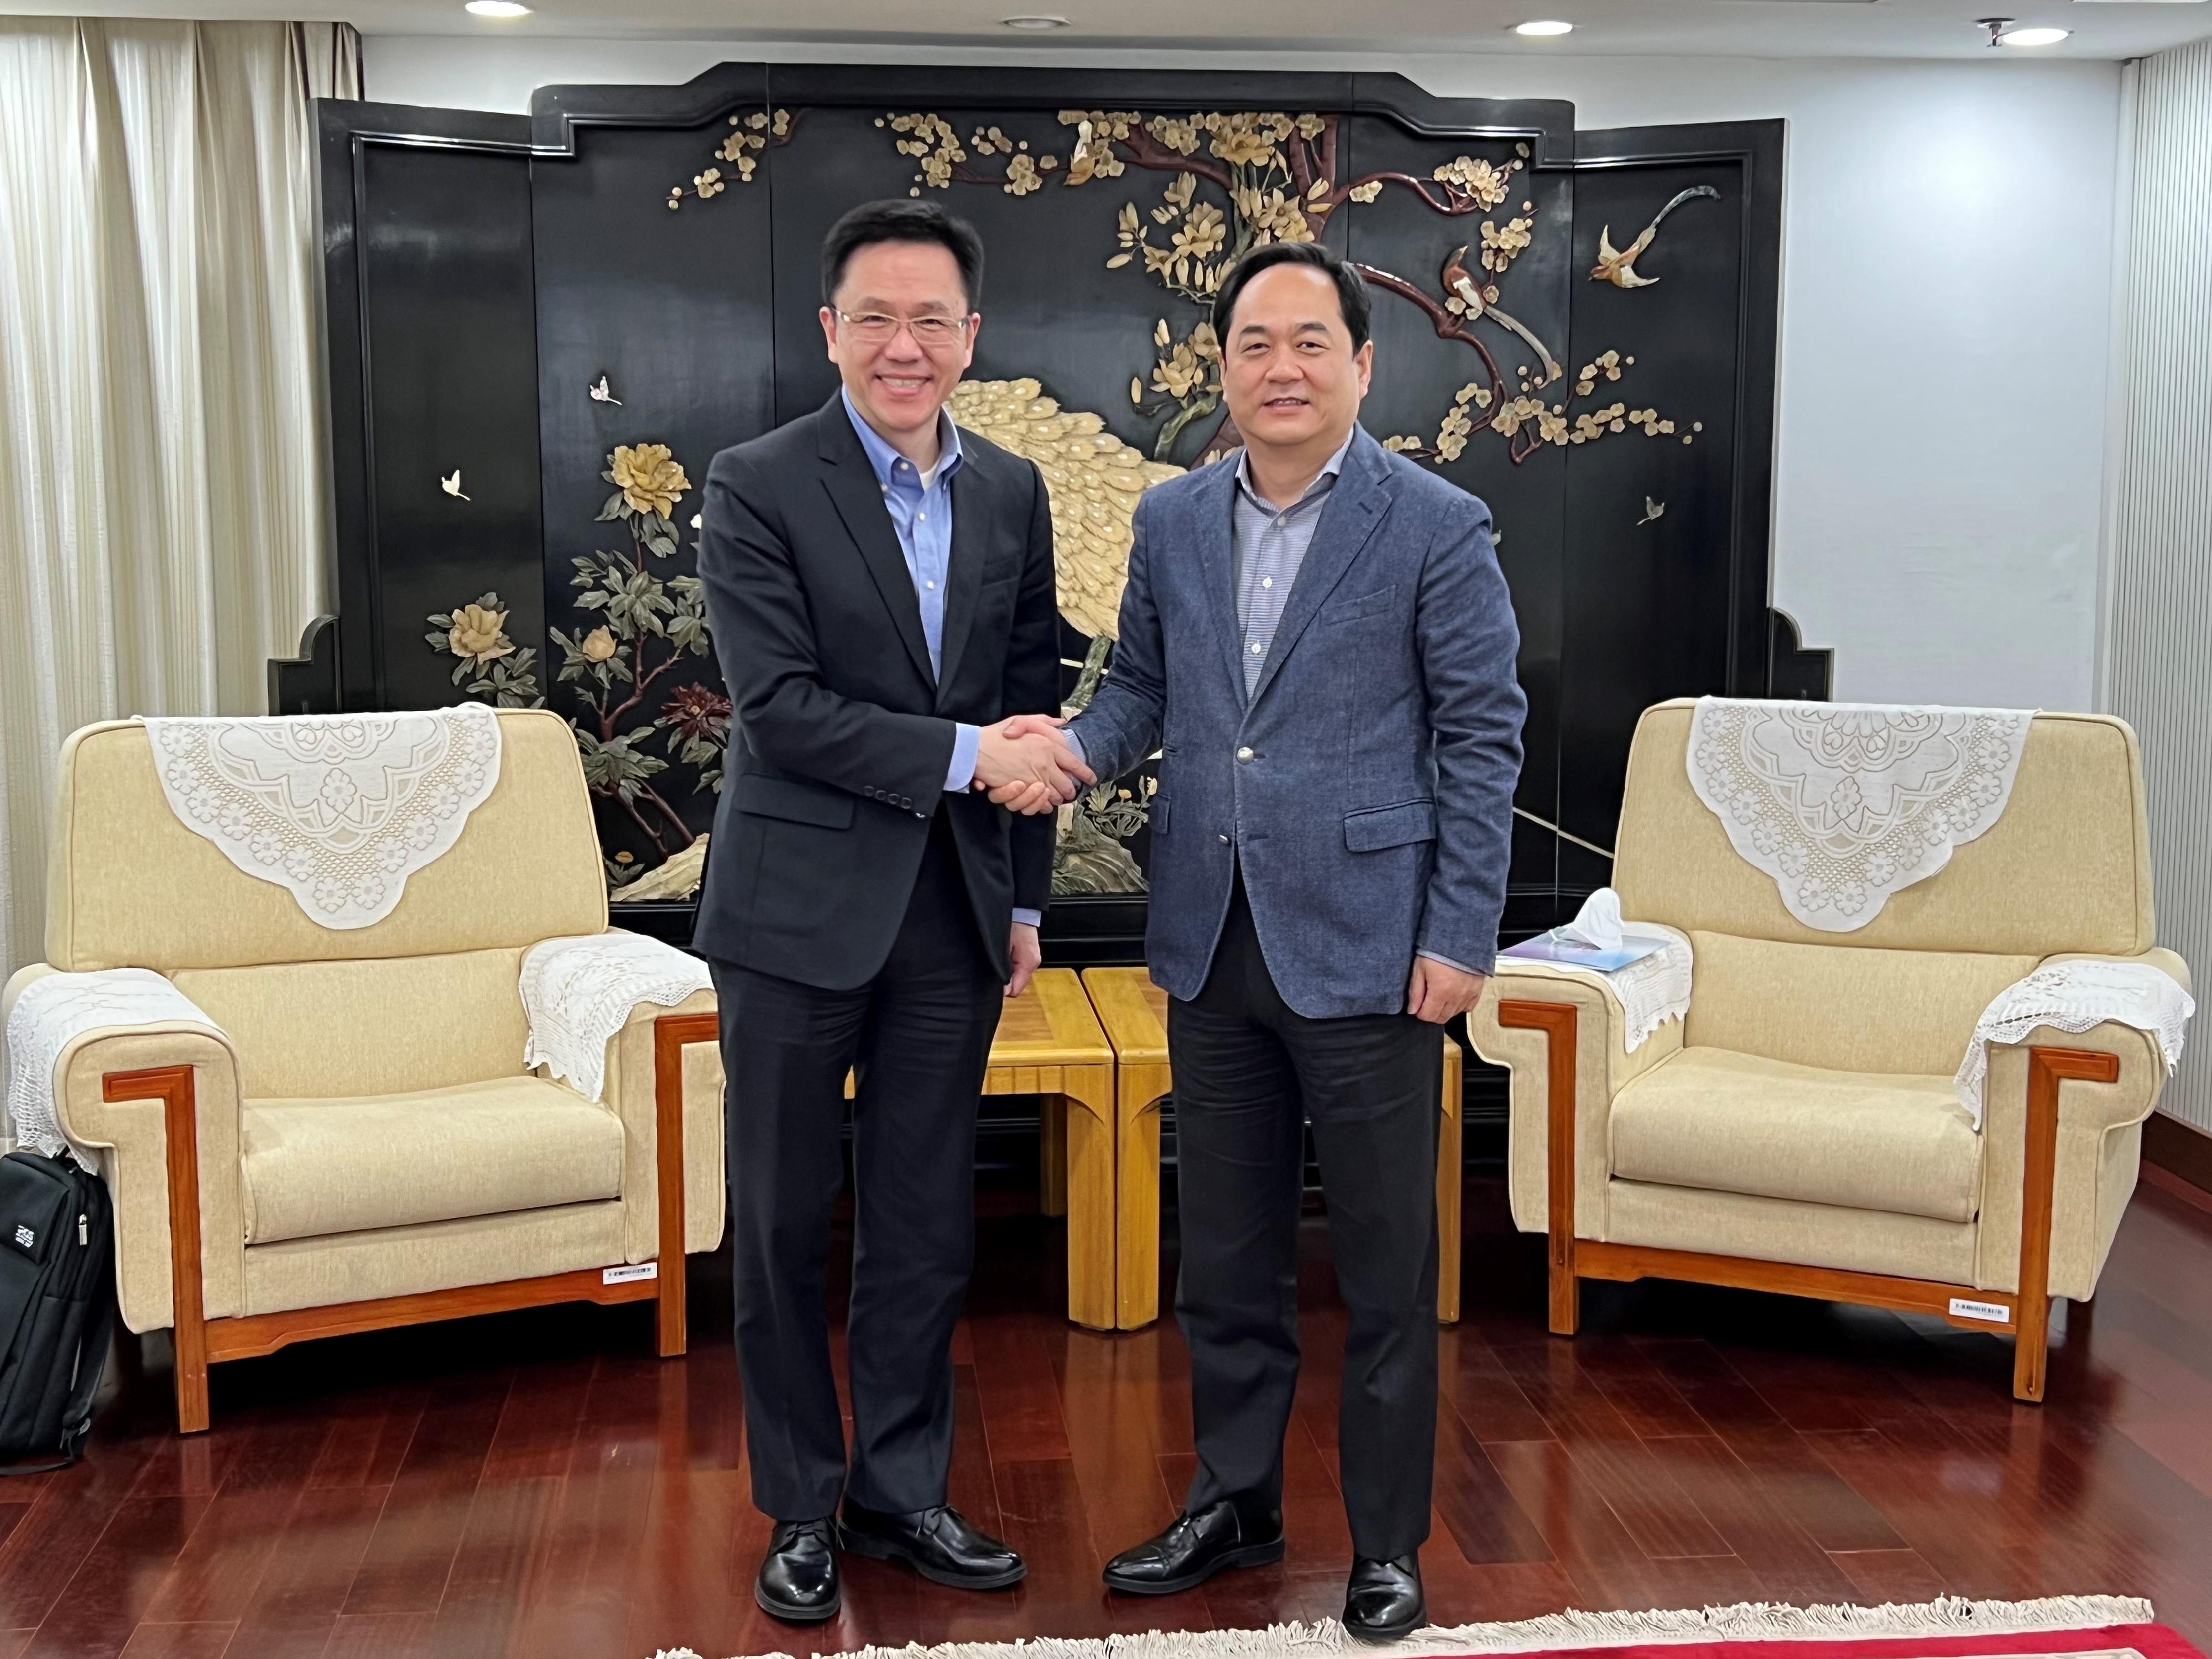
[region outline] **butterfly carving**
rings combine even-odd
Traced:
[[[620,400],[612,395],[610,386],[608,375],[603,374],[589,389],[589,396],[593,400],[622,407]]]
[[[441,477],[441,489],[448,495],[465,501],[473,499],[463,493],[460,483],[460,471],[458,468],[449,476]]]

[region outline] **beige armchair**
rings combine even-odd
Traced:
[[[1978,1017],[1996,994],[2055,957],[2097,956],[2153,962],[2188,987],[2181,959],[2156,948],[2142,775],[2134,732],[2119,720],[2040,714],[2031,723],[2009,803],[1995,825],[1856,933],[1820,933],[1791,917],[1769,878],[1741,860],[1687,779],[1685,759],[1693,704],[1674,701],[1642,716],[1629,759],[1613,877],[1626,916],[1684,930],[1695,950],[1690,1012],[1628,1052],[1620,1006],[1597,980],[1505,957],[1469,1023],[1474,1048],[1511,1072],[1510,1200],[1518,1227],[1550,1236],[1550,1328],[1574,1333],[1579,1279],[1664,1278],[1759,1289],[1935,1314],[1964,1328],[2015,1334],[2014,1395],[2041,1399],[2051,1296],[2089,1298],[2137,1176],[2141,1127],[2167,1075],[2156,1039],[2117,1023],[2075,1034],[2039,1026],[2018,1045],[1992,1045],[1979,1132],[1952,1085]]]
[[[641,1006],[610,1042],[602,1104],[523,1064],[527,1024],[517,986],[521,957],[540,939],[605,931],[608,910],[591,806],[571,732],[551,713],[502,710],[499,779],[449,851],[411,876],[398,908],[374,925],[346,932],[318,927],[283,888],[248,877],[176,818],[162,793],[145,727],[112,722],[79,731],[62,750],[44,963],[22,969],[7,986],[7,1007],[40,975],[136,965],[164,974],[223,1031],[222,1039],[185,1024],[88,1031],[64,1050],[58,1069],[60,1127],[79,1147],[98,1150],[114,1202],[120,1311],[131,1331],[174,1330],[179,1429],[209,1426],[207,1365],[314,1337],[563,1301],[658,1300],[659,1352],[684,1349],[684,1252],[714,1249],[723,1224],[721,1074],[710,990],[670,1008]]]

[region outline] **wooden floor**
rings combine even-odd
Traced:
[[[1318,1218],[1310,1224],[1303,1293],[1308,1362],[1287,1450],[1289,1559],[1172,1599],[1133,1602],[1102,1592],[1101,1560],[1169,1520],[1191,1471],[1186,1355],[1171,1322],[1119,1338],[1074,1331],[1059,1316],[1057,1231],[1016,1196],[986,1204],[977,1280],[960,1340],[954,1502],[1027,1554],[1027,1583],[989,1596],[939,1590],[889,1565],[851,1560],[842,1620],[795,1634],[756,1613],[749,1587],[769,1524],[750,1509],[721,1257],[694,1262],[694,1352],[684,1362],[651,1359],[650,1307],[560,1310],[322,1343],[216,1370],[214,1432],[185,1441],[167,1433],[162,1375],[134,1380],[74,1470],[0,1482],[0,1655],[179,1659],[529,1656],[641,1659],[678,1644],[720,1656],[890,1643],[1258,1624],[1335,1613],[1348,1552],[1334,1462],[1340,1312]],[[2212,1214],[2147,1183],[2124,1224],[2091,1321],[2058,1337],[2048,1407],[2014,1406],[2003,1342],[1883,1314],[1684,1287],[1589,1287],[1583,1337],[1555,1341],[1542,1330],[1541,1242],[1510,1234],[1497,1182],[1474,1178],[1468,1191],[1465,1323],[1444,1334],[1432,1536],[1422,1554],[1432,1615],[1442,1622],[1518,1618],[1555,1609],[2112,1592],[2148,1595],[2165,1620],[2212,1648]]]

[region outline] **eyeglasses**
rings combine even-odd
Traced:
[[[874,344],[889,343],[902,328],[910,332],[918,345],[927,350],[949,347],[965,337],[969,319],[933,314],[906,319],[879,313],[847,313],[841,310],[835,312],[842,325],[860,342]]]

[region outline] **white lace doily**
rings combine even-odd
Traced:
[[[502,746],[495,714],[483,704],[468,703],[441,710],[411,713],[276,717],[145,720],[164,793],[179,822],[217,847],[240,872],[288,889],[305,915],[324,927],[343,930],[372,926],[398,908],[408,878],[447,852],[499,777]]]
[[[23,990],[9,1015],[6,1030],[6,1107],[9,1131],[15,1144],[52,1157],[70,1156],[89,1170],[94,1164],[67,1142],[58,1121],[57,1066],[69,1044],[84,1032],[110,1027],[188,1023],[224,1039],[222,1030],[165,977],[147,969],[128,968],[88,972],[53,974],[34,981]]]
[[[2016,1043],[2041,1024],[2076,1034],[2112,1021],[2154,1035],[2171,1074],[2182,1050],[2187,1019],[2196,1012],[2193,999],[2171,975],[2150,963],[2084,958],[2040,967],[1999,994],[1981,1015],[1954,1083],[1958,1097],[1978,1127],[1982,1122],[1988,1043]]]
[[[1693,960],[1692,945],[1685,934],[1661,925],[1630,923],[1624,929],[1624,942],[1637,943],[1659,937],[1666,940],[1658,951],[1603,976],[1623,1007],[1626,1051],[1633,1053],[1661,1024],[1686,1017],[1691,1000]]]
[[[1851,932],[1874,921],[1891,895],[1938,872],[1959,846],[1978,838],[1998,821],[2011,792],[2033,711],[1704,699],[1695,707],[1687,752],[1688,779],[1698,797],[1721,820],[1737,854],[1775,880],[1784,904],[1800,922],[1826,932]]]
[[[712,983],[705,962],[656,939],[618,929],[602,933],[549,939],[532,947],[523,958],[519,987],[529,1024],[524,1064],[533,1067],[540,1064],[596,1103],[604,1089],[606,1045],[641,1002],[671,1007]]]

